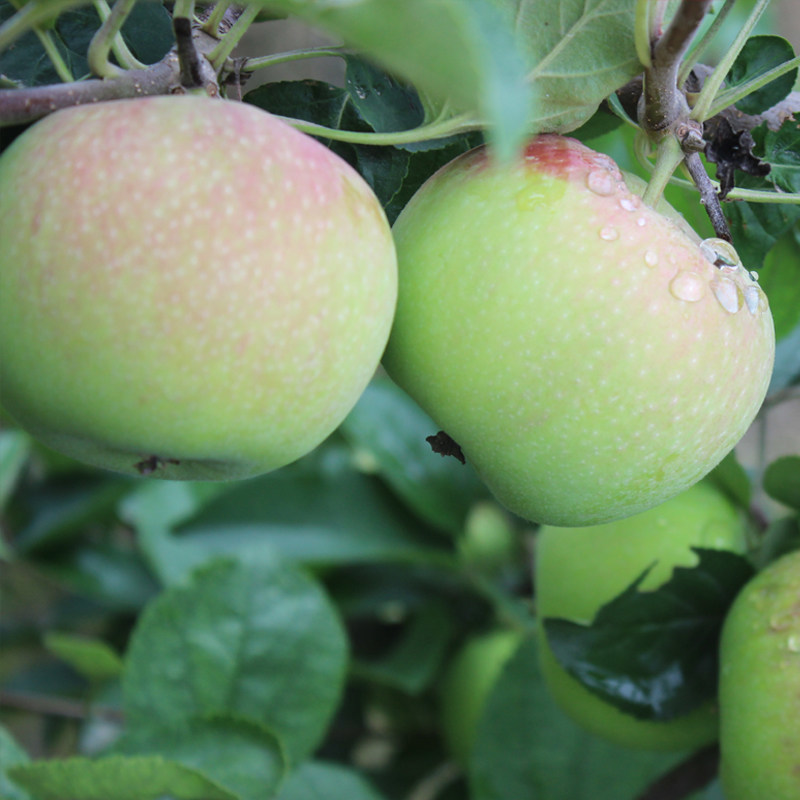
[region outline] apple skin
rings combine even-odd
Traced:
[[[535,579],[537,610],[540,619],[556,617],[589,624],[601,607],[621,593],[649,566],[654,565],[640,586],[641,590],[653,590],[668,580],[676,566],[692,566],[698,562],[690,547],[727,550],[742,553],[746,550],[746,526],[739,512],[715,487],[705,480],[658,507],[625,519],[586,528],[561,528],[543,526],[537,535],[535,555]],[[664,722],[640,720],[623,712],[590,692],[560,666],[548,644],[543,628],[539,626],[541,664],[546,682],[559,706],[577,722],[595,734],[629,748],[670,751],[695,748],[716,740],[719,726],[719,715],[715,703],[708,703],[684,716]]]
[[[467,765],[475,739],[480,718],[490,691],[498,679],[504,666],[520,645],[524,635],[517,631],[497,629],[470,639],[455,655],[449,664],[442,680],[439,697],[442,728],[447,746],[454,759],[462,766]]]
[[[795,551],[773,562],[751,580],[737,597],[724,623],[720,651],[720,679],[719,692],[720,714],[721,779],[727,800],[797,800],[800,796],[800,621],[800,551]]]
[[[390,229],[375,194],[352,168],[322,145],[252,105],[198,96],[173,96],[109,102],[59,111],[43,119],[17,139],[0,160],[0,402],[18,423],[51,448],[90,464],[133,475],[146,474],[172,479],[231,479],[247,477],[281,467],[311,450],[334,430],[356,402],[377,367],[389,333],[396,300],[396,258]]]
[[[731,247],[715,239],[702,246],[686,226],[647,206],[627,187],[615,163],[567,136],[543,135],[532,139],[521,158],[508,164],[494,163],[480,147],[455,159],[426,181],[393,225],[399,264],[399,298],[395,321],[383,363],[389,373],[461,447],[500,502],[525,519],[562,526],[592,525],[641,512],[683,491],[703,477],[730,451],[751,423],[765,395],[774,360],[774,329],[766,298],[742,266],[718,268],[704,255]]]

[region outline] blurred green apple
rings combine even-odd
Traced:
[[[523,634],[517,631],[497,629],[470,639],[455,655],[448,666],[440,686],[440,708],[443,734],[449,750],[457,762],[463,766],[467,763],[474,743],[480,718],[490,691],[498,679],[503,668],[522,642]]]
[[[702,242],[674,215],[645,207],[610,159],[569,138],[546,134],[533,139],[519,160],[498,164],[481,148],[457,158],[425,182],[393,226],[399,261],[399,304],[384,362],[389,373],[459,445],[502,504],[526,519],[563,526],[593,525],[641,512],[683,491],[703,477],[730,451],[751,423],[765,395],[774,359],[774,330],[766,298],[728,243],[715,239]]]
[[[709,482],[702,482],[652,510],[621,520],[583,528],[542,527],[537,537],[535,556],[535,582],[537,611],[540,618],[557,617],[589,624],[600,608],[620,594],[650,566],[654,565],[639,588],[644,591],[654,589],[668,580],[676,566],[693,566],[698,561],[692,547],[744,552],[746,528],[742,517],[735,507]],[[694,748],[715,740],[718,734],[718,713],[715,704],[710,703],[682,717],[663,722],[637,719],[594,695],[561,667],[547,643],[544,628],[539,626],[540,654],[545,679],[557,703],[577,722],[595,734],[627,747],[657,750],[678,750]]]
[[[28,431],[55,450],[92,464],[121,472],[179,479],[234,479],[269,471],[299,458],[327,437],[351,409],[374,373],[388,336],[396,299],[396,260],[390,229],[375,195],[353,169],[321,144],[253,106],[195,95],[117,101],[59,111],[43,119],[18,138],[0,159],[0,404]]]
[[[737,597],[724,623],[720,654],[721,667],[719,693],[720,715],[721,776],[726,800],[798,800],[800,792],[800,552],[795,551],[773,562],[751,580]]]

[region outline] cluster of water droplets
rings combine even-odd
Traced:
[[[723,239],[712,238],[701,241],[700,248],[702,255],[720,271],[709,283],[698,273],[687,270],[680,271],[672,279],[669,285],[670,294],[684,302],[696,302],[705,297],[707,286],[721,307],[729,313],[734,314],[746,307],[753,316],[763,313],[769,307],[766,296],[759,286],[757,274],[746,269],[733,246]],[[604,163],[598,163],[597,168],[590,170],[586,178],[586,187],[600,197],[609,197],[626,188],[618,171],[610,168]],[[640,209],[642,202],[638,196],[624,190],[619,201],[620,208],[632,213]],[[599,229],[599,238],[610,243],[619,238],[619,231],[614,226],[608,225]],[[660,262],[656,250],[649,249],[644,252],[644,263],[652,269]],[[641,214],[635,222],[642,228],[647,224],[647,217]]]
[[[711,289],[718,302],[728,312],[733,314],[745,307],[754,317],[767,310],[768,304],[766,296],[757,283],[758,275],[746,269],[733,246],[723,239],[711,238],[701,242],[700,249],[705,258],[717,267],[719,273],[711,282]]]

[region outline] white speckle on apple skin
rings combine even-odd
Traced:
[[[348,412],[373,374],[388,336],[396,297],[396,263],[390,230],[376,198],[352,168],[318,143],[248,104],[194,97],[171,97],[97,104],[51,115],[23,135],[0,161],[0,186],[14,186],[16,193],[0,195],[0,321],[2,401],[19,421],[57,449],[123,471],[133,472],[131,453],[181,460],[181,466],[167,464],[161,474],[170,478],[233,477],[263,472],[294,460],[324,439]]]
[[[564,137],[544,136],[535,139],[524,161],[504,168],[488,163],[482,150],[464,154],[424,184],[394,225],[401,274],[398,310],[384,362],[389,372],[460,446],[501,501],[524,518],[563,526],[593,524],[639,512],[673,496],[701,478],[736,444],[761,404],[771,372],[775,338],[769,311],[729,313],[713,292],[721,272],[702,255],[697,235],[643,204],[626,187],[617,168],[602,160],[610,179],[591,178],[606,194],[591,190],[588,176],[600,168],[588,148]]]

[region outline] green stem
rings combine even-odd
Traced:
[[[691,71],[698,62],[730,12],[733,8],[737,0],[725,0],[724,4],[717,14],[711,25],[696,43],[690,50],[680,69],[678,77],[678,86],[682,87],[688,78]]]
[[[747,41],[750,34],[768,5],[769,0],[757,0],[753,10],[732,44],[712,73],[705,81],[690,115],[692,119],[703,122],[711,116],[709,111],[730,69]]]
[[[652,64],[652,55],[651,51],[652,43],[652,33],[651,16],[652,4],[651,0],[636,0],[634,28],[634,42],[637,55],[641,64],[645,67],[650,67]]]
[[[716,98],[708,112],[708,117],[713,117],[725,109],[747,96],[785,74],[800,67],[800,57],[796,57],[739,86],[721,92]]]
[[[302,132],[319,137],[356,144],[383,146],[398,145],[443,138],[460,133],[478,129],[480,125],[465,114],[443,120],[439,120],[408,130],[396,132],[361,132],[336,129],[297,119],[285,117],[278,117]]]
[[[111,63],[109,57],[113,47],[117,56],[119,52],[119,36],[121,28],[137,0],[118,0],[110,11],[104,0],[95,0],[95,6],[103,22],[91,41],[86,55],[90,70],[95,75],[102,78],[110,78],[118,76],[125,70],[120,67]],[[126,64],[126,47],[121,54],[121,63]],[[140,69],[145,66],[137,63],[136,69]],[[127,53],[130,58],[136,61],[131,54]]]
[[[172,13],[173,18],[178,17],[186,17],[191,21],[194,16],[194,11],[195,5],[194,0],[175,0]]]
[[[74,81],[74,77],[59,50],[50,30],[43,30],[37,27],[35,31],[60,80],[65,83],[70,83]]]
[[[226,12],[230,6],[229,0],[219,0],[208,18],[202,25],[202,30],[208,34],[215,37],[219,36],[219,29]]]
[[[684,154],[676,137],[669,135],[659,142],[657,149],[656,162],[647,187],[642,198],[644,203],[651,207],[655,207],[661,198],[664,190],[674,172],[683,160]]]
[[[111,41],[111,49],[120,66],[126,69],[144,69],[148,66],[138,60],[131,52],[127,46],[120,32],[123,25],[135,4],[136,0],[117,0],[113,11],[105,0],[94,0],[94,5],[102,22],[106,22],[115,13],[122,17],[115,24],[118,30]],[[119,12],[115,10],[120,6]]]
[[[248,59],[243,67],[243,71],[250,72],[267,67],[309,58],[326,57],[344,57],[348,52],[345,48],[337,47],[322,46],[322,47],[291,51],[272,55]]]
[[[225,62],[241,39],[255,20],[260,10],[260,5],[252,3],[247,5],[242,13],[231,28],[211,51],[207,56],[217,73],[221,70]]]

